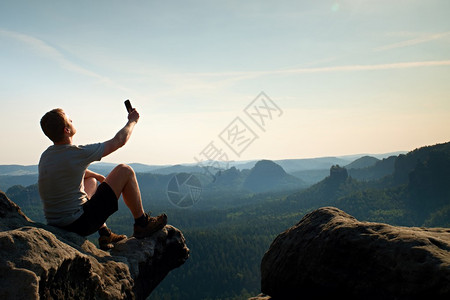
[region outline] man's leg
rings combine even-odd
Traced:
[[[100,236],[98,240],[99,242],[100,249],[105,250],[105,251],[113,248],[115,243],[126,238],[126,235],[120,235],[113,233],[107,226],[105,222],[99,229],[98,232]],[[89,199],[96,193],[98,181],[94,177],[84,178],[84,189],[87,194]]]
[[[97,189],[97,183],[98,183],[96,179],[92,177],[90,177],[84,179],[84,189],[90,200],[95,193]],[[106,223],[104,223],[101,228],[106,229],[107,227]]]
[[[84,179],[84,189],[87,194],[89,199],[91,199],[95,192],[97,188],[97,181],[95,178],[91,177]]]
[[[125,203],[132,213],[135,220],[133,236],[137,238],[144,238],[163,228],[167,223],[167,217],[164,213],[156,217],[151,217],[145,213],[143,208],[140,191],[135,173],[133,169],[127,165],[121,164],[114,168],[104,181],[112,188],[118,199],[122,195]]]
[[[114,168],[106,178],[105,181],[111,188],[114,192],[118,198],[122,195],[125,203],[132,213],[134,218],[136,219],[144,215],[144,210],[142,204],[141,196],[136,176],[134,170],[130,167],[126,165],[122,164]]]

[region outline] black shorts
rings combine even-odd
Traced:
[[[101,227],[112,214],[118,210],[118,199],[112,189],[107,183],[103,182],[98,187],[95,193],[83,206],[83,213],[77,220],[70,224],[60,228],[85,236],[92,234],[99,230]]]

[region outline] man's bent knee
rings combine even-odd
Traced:
[[[113,172],[117,172],[120,173],[121,176],[127,176],[125,177],[134,176],[135,174],[135,173],[131,166],[124,164],[119,164],[119,165],[115,167],[111,173]]]
[[[129,166],[125,164],[121,164],[117,166],[108,174],[108,175],[105,180],[106,183],[112,188],[118,198],[121,194],[124,188],[130,180],[131,179],[135,178],[135,173],[133,169]]]
[[[133,169],[129,166],[125,164],[121,164],[117,166],[108,174],[105,181],[109,184],[112,181],[126,182],[131,178],[135,177],[135,173]]]

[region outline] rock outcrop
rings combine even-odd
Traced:
[[[450,229],[440,228],[416,228],[398,227],[379,223],[361,222],[337,208],[324,207],[307,215],[297,224],[279,235],[274,241],[262,259],[261,268],[261,292],[276,299],[296,299],[344,298],[349,299],[450,299]]]
[[[346,180],[348,177],[348,173],[347,169],[338,165],[333,165],[330,169],[330,181],[340,183],[346,181]]]
[[[167,274],[171,270],[183,264],[190,254],[182,234],[179,230],[169,225],[149,238],[139,240],[132,238],[121,241],[111,253],[103,251],[81,236],[50,226],[33,222],[23,214],[18,206],[7,198],[0,190],[0,299],[145,299]]]

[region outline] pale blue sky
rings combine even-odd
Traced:
[[[46,111],[59,106],[69,114],[78,130],[74,143],[81,144],[104,141],[112,137],[127,121],[123,100],[129,98],[142,116],[128,145],[103,160],[109,162],[160,164],[193,163],[211,142],[231,160],[301,158],[362,153],[383,153],[450,141],[450,0],[375,1],[363,0],[328,1],[19,1],[0,0],[0,57],[1,141],[0,164],[37,164],[41,153],[51,143],[40,130],[39,120]],[[238,116],[258,137],[237,156],[219,136]],[[268,119],[264,132],[243,112],[262,90],[281,110]]]

